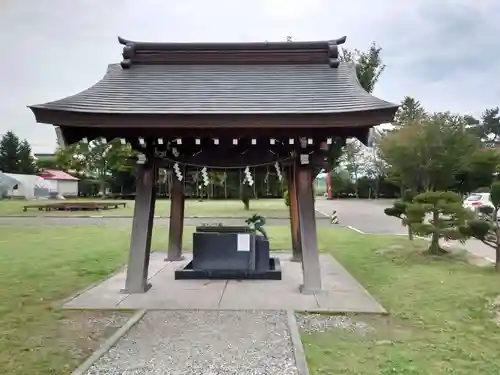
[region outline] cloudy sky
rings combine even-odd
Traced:
[[[297,41],[333,39],[347,34],[346,47],[366,50],[374,40],[383,48],[383,58],[387,67],[375,90],[375,95],[389,101],[400,102],[405,95],[415,96],[431,111],[447,110],[478,115],[486,108],[500,105],[500,0],[421,0],[407,1],[385,0],[372,1],[368,0],[181,0],[3,0],[0,9],[0,134],[10,129],[31,142],[34,152],[52,152],[55,146],[55,135],[52,126],[36,123],[27,105],[46,102],[77,93],[98,81],[105,72],[108,63],[121,61],[121,47],[117,42],[117,36],[144,41],[284,41],[288,35]]]

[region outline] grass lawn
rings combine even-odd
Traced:
[[[363,242],[365,238],[352,234],[355,241],[351,246],[339,246],[332,232],[332,253],[390,312],[390,317],[358,316],[354,320],[369,325],[375,329],[370,333],[362,335],[358,332],[337,328],[322,333],[302,334],[303,341],[312,375],[340,374],[373,375],[377,374],[418,375],[454,374],[459,375],[482,374],[487,375],[500,374],[500,283],[500,275],[494,273],[492,267],[478,267],[466,263],[462,257],[434,259],[422,253],[422,245],[390,246],[390,242],[371,235],[369,244]],[[322,244],[327,236],[322,236]]]
[[[243,210],[243,203],[238,200],[210,200],[199,202],[196,200],[186,200],[186,204],[185,213],[186,217],[221,217],[246,218],[255,213],[262,215],[269,218],[289,218],[289,211],[282,199],[261,199],[250,201],[250,211]],[[51,211],[53,212],[38,211],[38,209],[30,209],[26,212],[21,211],[24,206],[32,204],[42,204],[46,202],[35,201],[15,200],[0,200],[0,216],[10,216],[14,215],[31,216],[67,216],[92,215],[115,216],[133,216],[134,201],[118,201],[127,203],[127,207],[96,212],[84,212],[86,211],[73,212]],[[162,199],[156,201],[155,215],[159,216],[168,217],[170,213],[170,200]],[[85,201],[100,201],[97,199],[82,199]],[[78,201],[82,200],[68,200],[68,202]]]
[[[458,259],[435,260],[423,255],[402,237],[362,235],[346,229],[319,228],[321,251],[331,251],[391,313],[391,317],[356,317],[375,328],[375,332],[364,336],[338,329],[312,334],[303,333],[304,346],[312,374],[499,374],[500,329],[495,322],[495,309],[491,303],[499,294],[499,277],[490,269],[469,265]],[[0,226],[0,370],[0,374],[19,375],[31,374],[46,375],[69,373],[127,318],[127,313],[62,311],[57,308],[62,300],[83,287],[104,277],[126,261],[130,227],[114,225],[110,226],[61,227],[49,226]],[[289,227],[268,227],[274,249],[290,248]],[[153,248],[162,249],[166,246],[167,230],[157,227],[153,239]],[[192,228],[186,228],[186,239]],[[186,241],[185,247],[189,250],[190,242]]]

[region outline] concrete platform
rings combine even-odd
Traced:
[[[207,310],[281,310],[316,311],[346,313],[385,313],[384,308],[332,257],[326,254],[320,254],[321,269],[324,291],[311,295],[304,295],[299,292],[299,286],[302,282],[302,267],[300,263],[289,262],[291,253],[278,253],[282,267],[282,280],[174,280],[174,269],[184,267],[191,259],[191,255],[186,253],[186,259],[181,262],[165,262],[163,253],[152,253],[149,271],[152,288],[145,294],[120,294],[125,282],[125,270],[121,271],[95,286],[84,291],[64,304],[63,308],[74,309],[157,309],[176,310],[180,309]]]

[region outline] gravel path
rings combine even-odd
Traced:
[[[136,375],[143,374],[158,375],[162,374],[177,375],[298,375],[285,311],[199,311],[149,311],[140,322],[118,341],[116,345],[87,371],[84,375]]]
[[[363,335],[372,332],[373,328],[369,325],[363,322],[355,321],[352,317],[341,315],[311,314],[296,314],[296,321],[299,328],[306,333],[310,333],[325,332],[334,328],[356,332]]]

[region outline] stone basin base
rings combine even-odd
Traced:
[[[213,279],[236,280],[241,280],[245,279],[254,280],[282,280],[282,272],[279,258],[271,258],[269,260],[269,269],[264,271],[256,270],[194,270],[193,268],[192,261],[187,264],[183,269],[174,270],[175,280],[198,279]]]

